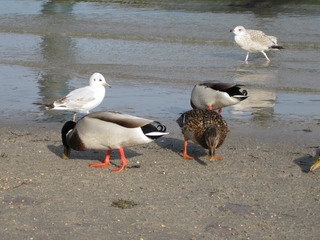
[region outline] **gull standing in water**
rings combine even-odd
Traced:
[[[275,50],[284,49],[283,47],[278,45],[277,42],[277,38],[273,36],[269,36],[267,35],[263,32],[259,30],[256,30],[246,29],[242,26],[238,26],[233,29],[229,31],[235,34],[234,40],[243,49],[247,51],[247,53],[245,61],[247,62],[249,55],[250,51],[252,53],[261,52],[266,58],[269,63],[271,61],[270,60],[266,54],[265,52],[271,50]]]
[[[73,117],[73,121],[76,121],[76,112],[86,113],[98,106],[101,103],[105,96],[105,86],[111,87],[111,85],[106,82],[104,76],[99,73],[95,73],[91,75],[89,82],[89,86],[73,90],[66,96],[57,100],[50,104],[44,104],[47,110],[58,110],[73,111],[74,113]]]

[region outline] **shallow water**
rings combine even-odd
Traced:
[[[267,123],[271,121],[290,120],[319,122],[320,116],[320,78],[319,61],[320,35],[317,30],[320,18],[320,4],[298,6],[294,4],[272,5],[265,6],[245,4],[241,1],[137,1],[133,4],[120,1],[85,2],[26,0],[1,1],[0,18],[0,66],[1,80],[0,113],[4,121],[25,121],[32,122],[63,121],[70,118],[71,114],[57,111],[47,111],[32,102],[49,102],[63,96],[73,89],[87,85],[90,75],[94,72],[101,72],[113,87],[106,89],[106,98],[96,110],[114,110],[140,116],[166,121],[174,121],[180,112],[190,109],[189,99],[193,85],[200,81],[217,80],[244,84],[250,97],[241,103],[224,109],[225,118]],[[268,53],[271,62],[267,63],[261,54],[251,54],[247,65],[244,61],[246,53],[235,45],[230,29],[240,24],[249,28],[262,30],[271,35],[277,36],[279,43],[287,49]]]

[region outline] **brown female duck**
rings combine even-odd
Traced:
[[[191,160],[195,159],[187,154],[188,139],[199,145],[209,150],[208,155],[208,160],[220,159],[224,159],[215,155],[215,150],[220,147],[223,143],[227,134],[228,129],[226,121],[217,113],[213,111],[207,110],[197,109],[193,109],[182,114],[177,120],[177,122],[181,129],[184,136],[184,145],[183,158]]]

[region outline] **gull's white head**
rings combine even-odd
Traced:
[[[98,73],[95,73],[91,75],[90,80],[90,86],[95,86],[99,85],[111,87],[111,85],[106,82],[104,76],[102,74]]]
[[[232,30],[229,31],[232,32],[236,35],[240,35],[238,36],[243,35],[246,33],[246,29],[242,26],[238,26],[236,27]]]

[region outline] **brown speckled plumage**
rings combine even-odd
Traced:
[[[181,127],[182,132],[184,136],[184,140],[186,141],[190,140],[197,144],[198,144],[205,148],[213,151],[218,148],[222,145],[227,135],[228,129],[226,121],[220,115],[213,111],[197,109],[193,109],[182,114],[177,120],[178,125]],[[208,146],[208,141],[209,140],[215,141],[214,146]],[[212,129],[214,131],[208,131],[208,129]]]

